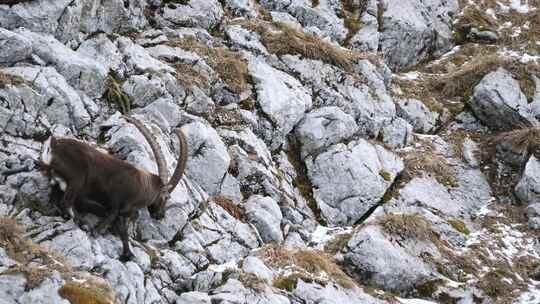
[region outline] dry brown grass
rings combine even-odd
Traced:
[[[55,271],[62,273],[68,273],[72,271],[71,267],[67,264],[63,257],[55,253],[50,252],[38,245],[32,242],[24,236],[25,229],[17,223],[14,218],[0,217],[0,247],[4,248],[9,257],[18,262],[18,265],[5,271],[6,274],[15,273],[23,273],[27,280],[27,288],[31,289],[38,286]],[[45,266],[37,266],[40,264]]]
[[[245,222],[245,213],[243,209],[239,206],[234,204],[231,200],[225,197],[221,196],[217,196],[212,198],[212,202],[220,206],[228,213],[235,218],[243,222]]]
[[[235,93],[240,93],[249,88],[249,76],[247,64],[241,57],[239,53],[232,51],[225,47],[211,47],[204,44],[192,37],[168,42],[168,46],[179,47],[194,52],[203,57],[208,64],[218,73],[220,77],[231,91]],[[180,82],[184,76],[181,72],[186,72],[186,78],[189,85],[191,83],[203,86],[208,85],[205,78],[199,76],[200,74],[192,68],[191,69],[184,64],[180,64],[175,68],[180,72],[178,75]]]
[[[533,153],[537,152],[540,147],[540,128],[523,128],[525,129],[520,129],[502,133],[494,137],[494,141],[499,144],[504,143],[507,148],[511,148],[514,153],[525,156],[524,158]]]
[[[424,217],[418,214],[397,214],[391,213],[385,215],[379,219],[379,224],[385,232],[391,235],[399,236],[405,239],[413,239],[425,241],[437,239],[437,237],[432,228],[431,223],[427,221]]]
[[[0,217],[0,247],[5,249],[8,256],[18,264],[6,270],[2,274],[23,274],[26,279],[26,289],[32,289],[38,287],[45,280],[51,276],[54,272],[58,272],[64,280],[70,280],[76,278],[84,280],[84,284],[72,282],[61,288],[59,292],[64,298],[69,299],[71,303],[84,304],[97,304],[114,303],[115,294],[111,287],[102,280],[91,276],[87,273],[80,273],[73,269],[62,255],[49,251],[25,237],[26,229],[17,223],[15,219],[6,217]]]
[[[69,300],[70,303],[75,304],[111,304],[115,303],[115,294],[109,285],[96,283],[89,284],[85,282],[85,283],[72,282],[68,282],[58,290],[58,294],[63,298]]]
[[[293,283],[296,284],[297,278],[307,282],[316,282],[323,285],[327,284],[326,276],[344,288],[350,289],[357,285],[351,278],[345,274],[329,255],[321,251],[313,250],[290,250],[284,247],[275,245],[268,245],[261,252],[263,259],[271,266],[279,268],[287,268],[293,272],[288,275],[279,277],[274,281],[274,285],[278,285],[283,284],[289,286]]]
[[[7,74],[3,72],[0,69],[0,89],[2,89],[9,85],[15,86],[23,84],[25,82],[23,78],[19,76],[15,75]]]
[[[350,240],[353,234],[349,233],[342,233],[344,234],[339,234],[325,244],[324,249],[324,251],[330,254],[335,254],[342,251],[347,245],[347,244]]]
[[[496,32],[499,37],[497,44],[505,46],[512,49],[538,52],[540,48],[536,43],[540,38],[540,12],[536,9],[523,14],[512,10],[504,12],[499,9],[497,1],[493,0],[482,0],[471,2],[462,2],[461,4],[463,13],[456,19],[454,38],[458,44],[467,42],[466,36],[470,28],[473,27],[483,30],[488,30]],[[540,0],[530,0],[528,3],[530,7],[540,7]],[[490,8],[496,13],[496,18],[486,13]],[[510,27],[503,26],[509,23],[513,25]],[[518,27],[520,28],[520,33],[515,30]]]
[[[177,73],[176,76],[178,82],[187,88],[198,87],[203,88],[209,85],[209,80],[207,76],[203,73],[195,68],[192,64],[183,62],[177,62],[173,65]]]
[[[407,153],[400,153],[405,165],[405,169],[402,173],[402,178],[403,182],[408,181],[415,177],[420,177],[426,175],[433,178],[443,185],[448,187],[456,187],[458,184],[456,177],[455,169],[449,164],[447,158],[437,153],[431,145],[428,144],[423,146],[423,151],[415,151]]]
[[[430,79],[430,84],[433,92],[440,92],[443,97],[449,98],[459,96],[471,96],[474,88],[482,79],[484,76],[500,67],[504,68],[513,74],[516,79],[520,82],[520,87],[529,100],[532,100],[535,90],[535,84],[531,76],[533,74],[540,75],[540,65],[533,63],[524,64],[516,60],[495,54],[483,55],[474,57],[468,62],[455,71],[442,76]]]
[[[327,42],[311,34],[300,31],[284,23],[277,22],[249,21],[243,21],[238,23],[261,36],[261,41],[270,52],[279,56],[286,55],[299,55],[308,59],[319,60],[336,66],[342,68],[347,71],[351,71],[353,63],[363,59],[367,59],[376,63],[381,61],[377,56],[355,52]]]

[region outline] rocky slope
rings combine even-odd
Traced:
[[[540,303],[540,153],[540,2],[536,0],[272,0],[0,0],[0,303],[464,303]],[[94,237],[70,220],[64,220],[51,202],[49,180],[35,168],[46,132],[87,140],[141,168],[156,172],[155,159],[140,133],[120,116],[127,112],[143,121],[155,134],[172,172],[179,152],[172,129],[179,126],[187,134],[189,157],[186,175],[173,193],[164,220],[155,220],[143,209],[130,234],[136,258],[127,262],[120,261],[121,242],[114,230]],[[94,224],[98,219],[90,213],[86,217]]]

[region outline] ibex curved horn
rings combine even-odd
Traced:
[[[136,119],[130,116],[124,115],[123,117],[129,122],[133,124],[141,133],[149,144],[152,150],[157,162],[159,176],[163,184],[166,185],[168,178],[168,171],[166,165],[164,156],[157,142],[153,136],[150,131],[143,123]]]
[[[167,189],[170,194],[173,191],[181,179],[186,168],[187,159],[188,155],[187,146],[187,141],[184,133],[179,129],[175,129],[174,131],[179,140],[180,145],[180,149],[178,161],[174,172],[172,176],[167,185]]]

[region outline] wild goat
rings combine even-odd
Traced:
[[[56,138],[52,136],[45,141],[41,155],[41,164],[51,176],[52,180],[57,182],[64,193],[59,206],[67,211],[76,221],[80,221],[75,204],[87,210],[98,204],[104,207],[108,213],[107,217],[101,221],[97,227],[98,233],[104,233],[111,224],[118,218],[118,228],[123,244],[123,251],[122,258],[129,259],[134,256],[129,247],[128,227],[130,222],[137,218],[139,209],[147,207],[152,217],[159,220],[164,217],[166,204],[172,192],[179,182],[186,168],[187,156],[187,143],[184,133],[179,129],[174,129],[180,143],[180,150],[178,162],[171,179],[167,182],[168,174],[164,156],[152,134],[141,122],[131,117],[123,116],[126,120],[133,124],[142,134],[150,146],[156,159],[159,176],[138,168],[82,141],[68,138]],[[96,213],[102,213],[103,209]]]

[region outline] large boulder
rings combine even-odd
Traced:
[[[283,241],[283,236],[281,228],[282,213],[276,201],[269,197],[263,197],[258,195],[254,195],[248,199],[244,206],[245,206],[246,214],[249,221],[252,222],[257,229],[262,239],[266,243],[275,242],[279,243]]]
[[[525,167],[522,176],[515,189],[515,192],[517,196],[521,201],[530,205],[540,203],[540,162],[535,156],[531,156]]]
[[[77,89],[82,91],[90,97],[94,98],[98,98],[102,96],[106,88],[105,84],[108,74],[108,70],[100,63],[92,58],[76,52],[72,50],[51,36],[29,31],[25,29],[18,29],[16,32],[30,41],[32,45],[32,52],[47,64],[55,67],[58,72],[65,78],[70,85]]]
[[[431,266],[425,263],[420,256],[421,252],[433,253],[434,249],[430,243],[419,240],[398,238],[387,235],[379,225],[372,224],[366,226],[354,233],[347,245],[344,261],[348,273],[365,284],[376,286],[385,290],[389,290],[401,292],[410,290],[434,277],[435,273]]]
[[[518,80],[514,79],[511,73],[501,67],[495,71],[486,75],[474,89],[474,93],[470,103],[471,108],[477,117],[490,128],[507,131],[521,127],[535,125],[538,123],[534,117],[527,101],[526,97],[521,90]]]
[[[65,78],[52,67],[16,67],[4,69],[3,72],[10,75],[14,75],[22,79],[23,83],[16,85],[9,85],[0,90],[0,97],[4,102],[0,108],[0,124],[6,133],[16,136],[33,136],[41,132],[50,124],[59,124],[75,130],[79,130],[87,126],[91,122],[91,117],[87,109],[96,106],[90,99],[79,93],[69,85]]]
[[[423,103],[416,99],[405,99],[397,101],[397,114],[408,122],[412,125],[415,132],[422,133],[427,133],[431,132],[435,130],[437,126],[440,114],[432,111]]]
[[[187,137],[189,161],[187,165],[186,176],[198,183],[209,195],[217,195],[220,190],[220,186],[229,167],[230,159],[227,149],[220,137],[214,129],[199,122],[194,122],[182,127]]]
[[[0,64],[5,64],[9,65],[29,58],[32,53],[32,44],[28,39],[23,36],[16,33],[0,28],[0,48],[2,49],[2,53],[0,55]]]
[[[308,175],[313,187],[313,195],[326,221],[331,225],[352,225],[364,215],[369,209],[378,204],[396,177],[404,168],[402,160],[391,152],[378,145],[374,145],[362,139],[348,144],[338,144],[333,146],[325,152],[313,158],[309,157],[306,160]]]
[[[216,26],[220,21],[224,14],[223,8],[218,0],[192,0],[188,3],[182,4],[182,2],[167,5],[163,7],[163,11],[157,19],[158,24],[163,26],[176,27],[180,26],[189,27],[196,27],[203,28],[208,30]]]
[[[273,125],[276,133],[282,138],[289,133],[304,116],[306,111],[310,109],[312,105],[311,96],[298,80],[287,74],[272,67],[259,57],[252,57],[249,61],[249,70],[253,78],[257,92],[257,100],[262,110],[268,117]],[[280,138],[276,139],[269,138],[273,144],[271,148],[277,147]]]
[[[379,3],[381,11],[379,13],[380,41],[380,48],[387,63],[393,70],[400,70],[447,51],[452,48],[452,16],[456,15],[459,8],[457,0],[406,0],[402,1],[382,0]]]
[[[23,27],[31,31],[52,35],[63,43],[75,47],[88,35],[99,32],[113,33],[118,32],[124,33],[142,29],[147,23],[144,13],[147,4],[145,0],[133,0],[128,3],[122,0],[113,0],[104,2],[94,1],[45,0],[41,1],[19,1],[20,3],[12,5],[6,5],[0,4],[0,25],[8,30]]]
[[[337,107],[323,107],[308,113],[305,118],[301,121],[296,129],[297,137],[301,144],[302,156],[304,157],[332,145],[348,139],[355,134],[358,128],[354,118],[347,114]]]

